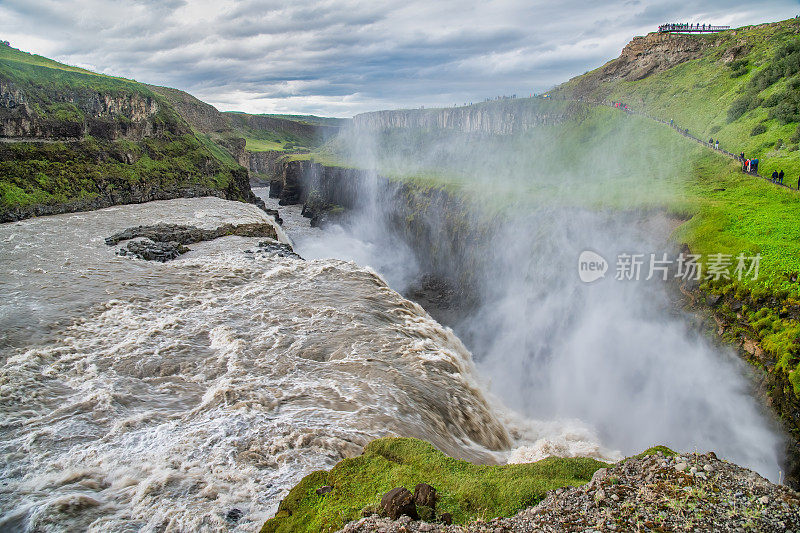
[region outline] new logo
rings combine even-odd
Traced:
[[[589,250],[585,250],[580,255],[578,259],[578,271],[581,281],[585,283],[591,283],[599,279],[604,277],[608,269],[608,263],[601,255]]]

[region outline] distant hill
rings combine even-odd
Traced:
[[[762,159],[761,174],[783,169],[796,186],[800,167],[800,18],[745,27],[714,34],[667,34],[653,33],[633,39],[623,50],[619,57],[592,71],[557,87],[550,93],[555,97],[569,97],[600,101],[623,101],[635,109],[677,123],[698,137],[719,140],[721,147],[735,153],[745,152],[746,156]]]
[[[333,126],[340,127],[346,125],[349,121],[349,119],[336,118],[332,117],[324,117],[313,115],[281,114],[248,114],[251,116],[261,116],[287,120],[314,125],[327,126]],[[231,114],[248,115],[247,113],[237,112],[226,112]]]
[[[331,137],[337,134],[340,127],[349,121],[344,119],[318,117],[311,115],[295,115],[251,114],[236,112],[227,112],[223,114],[229,119],[232,126],[247,139],[247,150],[256,152],[265,151],[283,151],[296,153],[316,149]]]
[[[33,216],[98,208],[110,205],[186,196],[213,195],[235,200],[258,202],[249,185],[250,152],[265,150],[293,153],[318,146],[336,132],[342,120],[311,116],[278,116],[223,113],[181,90],[138,83],[133,80],[100,74],[15,49],[3,41],[0,45],[0,222]]]
[[[257,201],[249,186],[247,170],[205,133],[191,124],[163,91],[131,80],[99,74],[23,52],[4,44],[0,46],[0,222],[31,216],[97,208],[110,205],[186,196],[213,195],[235,200]]]

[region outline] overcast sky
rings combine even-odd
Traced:
[[[306,113],[344,117],[368,110],[470,103],[500,94],[526,95],[543,90],[600,65],[617,55],[631,37],[654,30],[659,23],[676,21],[721,24],[736,26],[786,19],[800,14],[800,2],[785,0],[624,1],[520,0],[473,1],[407,0],[323,0],[319,1],[213,0],[0,0],[0,39],[9,40],[12,46],[96,71],[183,89],[223,110],[237,110],[255,113]]]

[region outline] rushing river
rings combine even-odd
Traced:
[[[256,531],[289,488],[304,475],[356,454],[372,438],[392,434],[425,438],[447,453],[484,462],[504,461],[515,445],[533,445],[543,454],[555,448],[562,453],[617,457],[599,447],[585,428],[571,423],[522,421],[496,405],[483,390],[467,351],[454,334],[431,319],[423,309],[392,291],[374,271],[337,259],[305,260],[257,252],[258,239],[227,237],[189,246],[193,251],[163,265],[119,256],[103,239],[127,227],[162,222],[212,229],[226,222],[260,222],[272,220],[254,206],[212,198],[163,201],[33,219],[0,225],[0,511],[1,531],[196,531]],[[321,236],[285,211],[287,230],[299,240]]]
[[[753,469],[776,483],[786,478],[785,437],[770,411],[758,401],[750,370],[729,347],[717,345],[691,325],[694,317],[682,312],[658,274],[649,282],[646,259],[670,250],[669,236],[682,221],[652,213],[618,210],[583,209],[547,203],[519,205],[487,224],[475,205],[466,220],[478,226],[483,239],[454,245],[458,253],[447,257],[448,236],[442,232],[439,211],[416,217],[427,224],[427,233],[437,236],[431,245],[411,250],[399,239],[391,192],[386,199],[380,190],[351,215],[345,226],[326,227],[324,232],[308,233],[298,240],[297,249],[311,257],[337,257],[373,267],[398,291],[406,292],[420,276],[427,254],[440,254],[448,272],[471,275],[469,285],[477,296],[477,305],[440,315],[474,355],[479,376],[502,403],[531,420],[578,420],[589,426],[603,444],[628,456],[659,443],[683,451],[712,450],[725,459]],[[589,285],[580,281],[576,261],[583,250],[597,251],[610,262],[605,278]],[[617,258],[627,254],[641,254],[643,266],[636,280],[617,280]],[[520,460],[540,457],[541,447],[519,447],[513,455]],[[551,445],[562,432],[550,432]]]

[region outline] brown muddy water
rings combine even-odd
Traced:
[[[306,474],[358,453],[371,438],[392,434],[424,438],[450,454],[486,463],[535,458],[551,453],[617,458],[618,454],[600,447],[590,431],[575,421],[528,421],[508,411],[487,393],[463,344],[450,329],[440,326],[422,308],[398,295],[372,270],[341,259],[304,260],[254,252],[260,239],[228,237],[189,246],[192,251],[164,265],[117,256],[103,239],[127,227],[161,222],[211,228],[227,223],[272,221],[255,206],[207,197],[114,207],[92,212],[50,216],[0,226],[0,531],[256,531],[275,510],[282,495]],[[288,232],[300,241],[304,230],[282,209]]]

